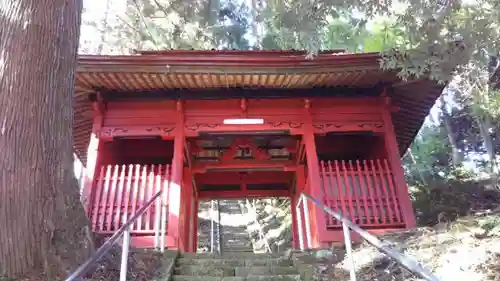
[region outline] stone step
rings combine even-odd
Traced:
[[[227,244],[245,244],[251,243],[251,241],[247,236],[245,239],[241,239],[233,238],[224,239],[223,238],[222,243]]]
[[[218,266],[214,265],[212,266],[190,265],[183,265],[175,268],[174,275],[205,276],[228,277],[233,276],[239,277],[258,276],[287,275],[294,275],[298,274],[297,270],[293,267],[289,266],[259,266],[261,267],[253,266],[249,267],[243,266],[235,266],[231,267],[227,266]]]
[[[298,272],[296,268],[289,266],[283,267],[285,266],[272,266],[258,267],[254,266],[252,267],[235,267],[235,276],[247,277],[252,276],[270,276],[277,275],[281,276],[286,275],[298,275]]]
[[[253,248],[250,244],[250,246],[229,245],[225,244],[222,247],[223,251],[226,252],[249,252],[253,253]]]
[[[222,229],[221,234],[226,235],[234,235],[241,236],[245,235],[248,236],[248,232],[246,231],[246,227],[245,229],[237,230],[223,230]]]
[[[208,267],[220,266],[222,267],[226,266],[231,267],[250,267],[255,266],[259,267],[264,266],[292,266],[293,262],[290,260],[282,258],[249,258],[243,259],[227,258],[223,256],[217,255],[220,258],[194,258],[184,257],[177,260],[177,266],[190,265],[194,265]],[[253,256],[261,257],[261,254],[253,254]]]
[[[183,253],[179,258],[204,259],[270,259],[283,258],[283,253],[265,253],[261,254],[247,253],[225,253],[222,255],[211,253]]]
[[[300,281],[300,275],[279,275],[259,276],[237,277],[224,277],[202,276],[195,276],[177,275],[172,276],[172,281]]]
[[[174,275],[195,276],[205,276],[226,277],[235,276],[235,267],[228,267],[213,265],[214,266],[188,265],[182,265],[174,268]]]
[[[237,250],[244,249],[252,248],[253,250],[253,246],[251,242],[249,241],[233,241],[229,242],[223,242],[222,244],[222,248],[226,248],[228,249],[233,248]]]

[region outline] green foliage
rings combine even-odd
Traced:
[[[454,221],[458,218],[484,212],[491,210],[498,209],[500,205],[500,192],[496,190],[486,189],[480,182],[468,181],[440,180],[426,186],[421,185],[412,187],[411,196],[419,225],[426,225],[431,226],[441,222],[447,222]]]
[[[463,165],[459,165],[451,168],[448,177],[448,179],[455,181],[469,181],[473,179],[474,178],[474,174],[470,170],[465,168]]]
[[[447,175],[452,168],[451,165],[451,149],[448,143],[446,135],[443,126],[440,126],[427,124],[423,126],[411,146],[411,151],[415,162],[413,163],[408,154],[403,160],[407,173],[407,180],[413,184],[422,184],[422,175],[427,180],[435,181],[443,179],[445,175]]]
[[[483,229],[487,231],[488,235],[493,236],[500,236],[500,215],[490,215],[492,216],[487,216],[479,218],[478,221],[478,225]]]
[[[90,48],[91,40],[82,36],[82,50],[91,54],[93,49],[101,53],[129,53],[135,49],[266,49],[307,49],[312,57],[319,49],[344,49],[350,52],[382,52],[381,67],[385,69],[398,69],[402,78],[428,76],[439,81],[448,82],[447,90],[454,105],[449,105],[452,118],[452,135],[456,136],[459,149],[466,154],[483,153],[493,154],[500,149],[500,141],[496,132],[500,120],[500,94],[491,83],[499,64],[497,57],[500,40],[500,0],[463,0],[451,1],[411,0],[406,2],[363,0],[344,1],[308,0],[257,0],[247,1],[225,0],[182,1],[178,0],[105,0],[108,4],[101,20],[92,20],[84,15],[84,27],[101,33],[100,48]],[[451,146],[446,130],[440,125],[425,126],[412,146],[417,165],[404,161],[414,183],[418,181],[420,170],[427,178],[434,179],[466,176],[450,167]],[[115,13],[117,2],[124,3],[125,13]],[[492,143],[493,149],[488,149],[487,143]]]

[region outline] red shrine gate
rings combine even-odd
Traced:
[[[110,235],[158,191],[163,190],[162,198],[133,226],[132,245],[139,247],[152,247],[156,227],[166,234],[164,242],[167,247],[190,251],[197,250],[197,200],[215,198],[290,197],[293,207],[301,192],[305,191],[368,230],[375,232],[409,228],[416,224],[404,177],[400,156],[409,144],[442,88],[427,80],[420,80],[403,83],[392,73],[379,70],[376,54],[321,54],[314,60],[305,60],[303,54],[294,52],[182,51],[167,51],[115,57],[85,56],[80,58],[75,105],[75,149],[81,159],[86,159],[87,176],[82,199],[95,232]],[[299,215],[309,222],[313,247],[323,247],[330,243],[342,241],[342,226],[315,206],[311,206]],[[294,244],[298,247],[297,215],[292,207]],[[154,219],[162,217],[158,224]]]

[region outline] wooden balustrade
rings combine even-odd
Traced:
[[[396,187],[387,159],[376,159],[374,160],[350,161],[338,160],[323,162],[320,163],[320,174],[321,176],[324,204],[339,212],[355,223],[363,227],[380,228],[404,226],[404,222],[397,196]],[[342,227],[339,221],[327,215],[326,220],[327,228],[338,228]]]
[[[101,167],[94,184],[92,209],[90,214],[93,231],[100,233],[112,233],[119,229],[142,205],[146,203],[159,191],[163,189],[163,193],[160,198],[163,203],[161,207],[166,209],[168,218],[168,190],[171,172],[170,165],[108,165]],[[155,230],[155,219],[157,212],[156,204],[160,201],[158,200],[134,223],[132,233],[135,234],[152,234]]]

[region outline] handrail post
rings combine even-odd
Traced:
[[[132,227],[130,227],[125,230],[123,234],[123,241],[121,259],[120,276],[119,280],[122,281],[126,281],[127,273],[127,268],[128,256],[130,244],[130,232]]]
[[[161,197],[163,196],[159,196],[156,200],[155,211],[155,222],[154,226],[155,232],[154,246],[155,250],[159,250],[160,248],[160,233],[161,213],[161,208],[162,202]]]
[[[298,227],[298,232],[299,244],[300,250],[304,250],[303,231],[302,227],[302,222],[300,205],[302,197],[301,196],[298,203],[296,206],[297,221]]]
[[[311,241],[312,241],[311,232],[310,219],[309,215],[309,211],[307,202],[307,198],[303,198],[302,202],[304,207],[304,219],[305,223],[307,248],[310,249],[312,248]]]
[[[161,204],[160,225],[160,252],[164,253],[165,247],[165,238],[167,230],[167,211],[168,205],[167,207],[168,201],[167,203],[168,197],[168,189],[163,189],[161,197]]]
[[[122,252],[122,263],[121,267],[124,268],[126,275],[126,261],[128,254],[128,248],[130,244],[130,233],[132,230],[134,224],[140,216],[144,215],[144,214],[152,205],[158,197],[162,195],[162,192],[158,192],[151,198],[141,207],[134,213],[130,219],[126,220],[125,216],[123,217],[124,223],[98,250],[83,264],[74,271],[71,275],[66,278],[66,281],[73,281],[80,280],[84,274],[86,274],[90,267],[100,259],[105,253],[109,251],[122,235],[124,235],[124,238]]]
[[[343,230],[344,238],[346,253],[348,260],[349,264],[350,278],[351,281],[356,281],[356,276],[354,262],[352,251],[352,244],[351,240],[350,231],[347,225],[343,222],[342,221],[342,226]]]
[[[216,200],[217,212],[217,229],[216,227],[217,235],[217,250],[218,254],[221,254],[222,252],[221,242],[223,238],[221,232],[221,218],[220,205],[220,201],[218,200]]]
[[[302,193],[303,196],[311,201],[318,206],[320,206],[324,211],[343,223],[345,226],[356,232],[371,245],[376,247],[380,251],[390,257],[394,259],[399,264],[411,272],[428,281],[439,281],[440,279],[436,277],[433,273],[424,267],[419,263],[415,260],[406,256],[400,252],[391,248],[387,243],[380,240],[376,237],[371,234],[367,231],[358,226],[343,216],[343,215],[336,212],[324,204],[320,201],[312,197],[306,193]]]
[[[214,217],[215,213],[214,208],[215,208],[214,204],[214,200],[211,200],[210,204],[211,204],[210,212],[211,224],[210,241],[210,252],[213,253],[214,251]]]

